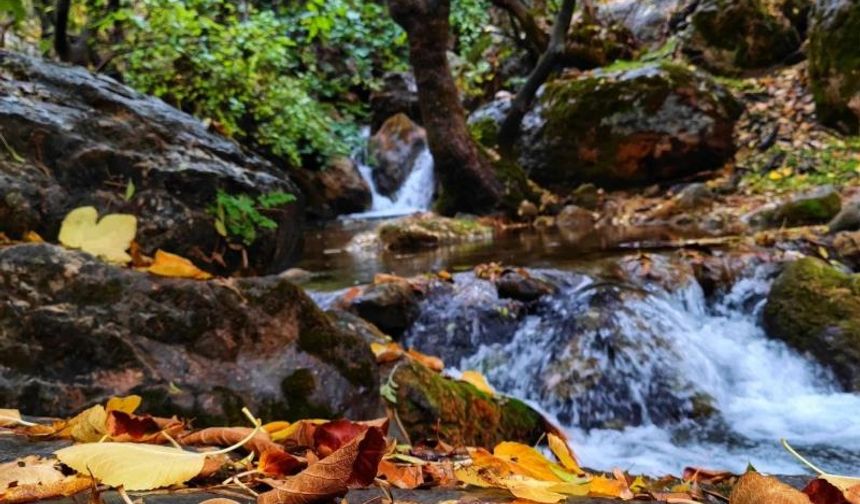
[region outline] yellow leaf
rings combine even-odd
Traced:
[[[78,442],[87,443],[93,443],[102,439],[106,434],[107,413],[102,405],[97,405],[85,410],[66,422],[65,426],[58,432],[58,436],[71,438]]]
[[[105,442],[99,443],[78,444],[56,451],[55,454],[60,461],[81,474],[90,474],[101,482],[112,487],[122,486],[127,490],[148,490],[166,487],[186,482],[199,474],[204,466],[207,455],[164,446],[130,443]]]
[[[558,465],[551,462],[536,450],[530,446],[514,442],[503,442],[495,447],[493,454],[497,457],[509,462],[521,468],[530,476],[536,479],[544,481],[559,482],[564,481],[553,470],[552,466],[561,469]]]
[[[285,428],[269,434],[273,442],[280,442],[292,438],[301,429],[309,425],[315,426],[316,425],[321,425],[329,422],[329,420],[321,419],[310,419],[306,420],[302,420],[294,422]]]
[[[552,433],[548,433],[548,443],[551,450],[558,459],[564,468],[577,474],[582,472],[574,454],[565,441],[558,436]]]
[[[0,427],[5,427],[14,426],[19,424],[21,420],[21,415],[18,409],[0,409]]]
[[[491,470],[474,465],[454,468],[455,477],[462,483],[475,486],[481,488],[505,488],[497,476]]]
[[[107,412],[113,411],[117,411],[129,414],[132,414],[140,405],[142,401],[141,397],[137,395],[131,395],[124,397],[111,397],[107,402],[105,408]]]
[[[109,262],[124,264],[131,261],[131,257],[125,251],[129,248],[136,233],[137,219],[133,215],[119,214],[109,214],[98,220],[97,210],[93,207],[81,207],[70,212],[63,221],[59,235],[59,241],[67,247],[80,249],[99,257]]]
[[[55,466],[54,462],[36,457],[33,456],[6,463],[0,464],[0,494],[11,486],[49,484],[61,481],[66,477]]]
[[[213,278],[210,273],[203,271],[198,268],[189,260],[183,257],[160,250],[157,250],[153,264],[147,268],[147,272],[161,276],[179,278],[185,278],[201,280],[207,280]]]
[[[540,503],[549,504],[553,504],[566,499],[567,496],[552,490],[553,486],[552,482],[540,481],[530,478],[516,477],[512,477],[506,482],[508,490],[516,497]]]
[[[290,427],[291,423],[286,421],[274,421],[266,424],[262,426],[262,429],[271,435],[272,434],[281,431]]]
[[[614,498],[621,497],[625,492],[629,490],[625,484],[615,479],[611,479],[601,476],[594,476],[589,484],[589,496],[606,497],[610,497]]]
[[[463,371],[460,379],[472,385],[479,390],[492,396],[496,393],[489,384],[484,376],[480,372],[472,370]]]
[[[399,344],[392,342],[385,344],[374,342],[372,342],[370,346],[373,353],[376,358],[377,362],[381,364],[398,360],[405,353],[403,349]]]
[[[44,239],[40,235],[34,231],[29,231],[23,235],[23,242],[34,243],[44,243]]]

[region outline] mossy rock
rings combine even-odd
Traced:
[[[809,32],[809,46],[808,50],[810,82],[816,104],[816,112],[820,121],[847,133],[854,134],[860,132],[860,49],[860,3],[855,0],[824,0],[817,2],[812,15],[812,21]]]
[[[703,0],[692,15],[690,25],[684,35],[682,50],[693,62],[713,72],[724,75],[735,75],[746,70],[764,68],[780,63],[799,50],[802,40],[794,26],[779,10],[770,10],[763,0]]]
[[[424,439],[441,439],[455,446],[478,446],[491,449],[501,441],[519,441],[530,444],[537,442],[547,428],[542,416],[524,403],[515,399],[489,395],[480,391],[471,384],[446,378],[415,362],[402,362],[394,369],[392,379],[396,386],[397,403],[393,405],[401,422],[409,433],[413,442]]]
[[[493,235],[493,229],[474,220],[457,218],[450,218],[429,214],[401,219],[383,224],[378,228],[377,233],[380,241],[386,249],[398,251],[413,251],[466,242],[491,239]]]
[[[558,79],[545,85],[537,106],[523,120],[523,134],[518,145],[519,163],[532,180],[550,189],[567,192],[586,182],[608,187],[644,186],[720,167],[733,157],[735,150],[732,133],[741,108],[731,94],[708,76],[683,65],[665,61],[626,66],[618,71],[597,71],[575,77]]]
[[[825,224],[829,222],[840,213],[842,206],[840,194],[832,187],[824,186],[795,197],[772,209],[765,210],[754,215],[751,219],[752,224],[764,227],[796,227],[808,225]]]
[[[804,258],[788,265],[774,283],[764,310],[764,325],[769,336],[783,341],[800,352],[810,354],[823,364],[831,368],[843,386],[849,391],[860,391],[860,275],[843,273],[819,259]]]

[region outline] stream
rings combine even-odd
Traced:
[[[749,464],[766,473],[799,474],[807,471],[778,444],[781,437],[829,471],[850,471],[860,465],[860,396],[841,392],[828,371],[779,342],[767,338],[760,324],[760,314],[776,270],[767,264],[751,267],[726,291],[707,296],[693,275],[678,275],[678,281],[660,282],[643,278],[629,285],[606,280],[605,272],[623,256],[570,248],[556,232],[529,230],[499,236],[490,243],[472,243],[416,253],[350,252],[349,240],[379,223],[367,217],[384,215],[398,204],[378,203],[374,196],[374,209],[367,215],[347,219],[308,233],[303,268],[319,275],[307,288],[324,308],[347,286],[370,282],[377,272],[407,276],[445,269],[455,273],[453,285],[430,289],[422,302],[420,318],[404,336],[403,344],[443,358],[452,375],[469,368],[482,371],[497,391],[526,400],[568,431],[573,448],[586,466],[607,471],[615,467],[649,475],[679,474],[686,465],[742,472]],[[470,269],[489,260],[529,268],[530,274],[558,286],[557,292],[527,306],[499,297],[492,283],[476,278]],[[671,261],[669,254],[655,255],[657,261]],[[417,187],[399,193],[403,199]]]

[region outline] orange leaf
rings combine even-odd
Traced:
[[[441,372],[445,366],[443,361],[437,357],[424,354],[413,349],[409,349],[407,353],[410,358],[432,370],[437,372]]]
[[[258,468],[261,472],[269,476],[289,476],[295,474],[301,468],[306,465],[303,461],[283,450],[269,450],[262,454],[259,461]]]
[[[213,278],[210,273],[203,271],[198,268],[189,260],[183,257],[159,250],[156,253],[154,263],[146,269],[150,273],[161,276],[177,278],[185,278],[201,280],[207,280]]]
[[[371,427],[329,456],[312,465],[297,475],[274,486],[272,490],[261,494],[257,500],[257,504],[308,504],[333,498],[345,494],[351,486],[366,486],[373,482],[386,447],[386,442],[380,428]]]
[[[382,460],[379,465],[378,476],[382,477],[395,487],[403,489],[412,489],[416,488],[424,483],[423,476],[423,472],[421,466],[407,465],[398,465],[386,460]]]
[[[0,490],[0,501],[4,504],[14,504],[44,500],[71,496],[86,490],[93,486],[93,481],[88,477],[76,475],[74,476],[69,476],[59,481],[45,484],[28,484],[12,487],[5,490]]]
[[[812,504],[808,496],[772,477],[766,477],[754,472],[748,472],[741,477],[735,486],[730,497],[730,504],[758,504],[762,503],[775,504]]]
[[[394,342],[383,344],[373,342],[370,346],[373,353],[376,358],[377,363],[382,364],[395,361],[401,358],[406,353],[399,344]]]
[[[513,442],[503,442],[495,447],[493,454],[497,457],[511,463],[525,471],[526,475],[536,479],[544,481],[557,482],[564,481],[558,476],[557,471],[565,471],[559,466],[549,461],[539,452],[530,446],[524,444]]]
[[[139,440],[152,434],[156,434],[161,430],[157,422],[151,416],[141,416],[133,415],[115,410],[108,413],[106,425],[107,432],[113,439],[123,435],[128,435],[133,440]]]
[[[226,446],[230,446],[239,442],[251,433],[253,429],[241,427],[214,427],[204,429],[187,435],[180,438],[179,442],[184,445]],[[275,451],[284,450],[281,446],[273,442],[268,434],[264,431],[259,431],[252,439],[242,446],[258,455],[268,451]]]

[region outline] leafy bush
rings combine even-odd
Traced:
[[[234,238],[240,240],[244,245],[249,246],[255,242],[260,230],[273,230],[278,228],[277,222],[263,214],[262,211],[274,209],[296,201],[295,195],[278,191],[264,194],[259,196],[255,199],[246,194],[232,195],[220,190],[216,197],[216,201],[209,211],[215,218],[215,227],[219,234],[229,239]]]

